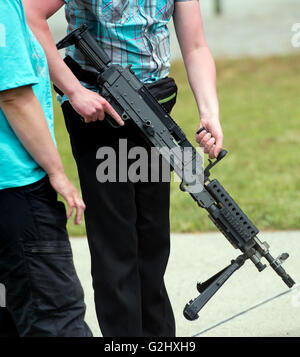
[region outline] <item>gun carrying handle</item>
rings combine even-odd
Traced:
[[[220,161],[221,160],[226,156],[227,152],[224,148],[222,151],[221,149],[221,151],[216,159],[216,161]],[[205,130],[207,129],[204,127],[200,128],[199,128],[196,133],[197,135],[201,133],[204,129]]]

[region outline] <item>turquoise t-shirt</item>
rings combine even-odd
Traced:
[[[54,143],[53,113],[51,89],[47,61],[43,49],[27,26],[23,6],[21,0],[0,0],[0,91],[6,90],[28,85],[32,85],[33,90],[43,109]],[[23,186],[36,182],[46,175],[45,171],[34,160],[26,150],[15,134],[8,122],[0,107],[0,190],[6,188]]]

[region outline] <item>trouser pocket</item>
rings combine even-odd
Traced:
[[[31,334],[35,336],[51,335],[56,336],[84,336],[83,329],[89,332],[87,327],[83,321],[85,310],[85,306],[83,300],[84,296],[83,291],[74,267],[71,247],[69,241],[47,241],[35,242],[29,242],[24,245],[24,255],[29,276],[29,283],[31,287],[32,307],[32,317]]]
[[[38,308],[40,315],[46,315],[51,311],[57,309],[62,309],[83,297],[83,293],[74,267],[71,248],[69,242],[53,241],[36,242],[26,243],[24,247],[24,253],[31,283],[33,297],[35,304]]]
[[[16,328],[19,336],[33,337],[38,336],[48,337],[55,336],[91,336],[91,332],[84,321],[85,307],[83,296],[83,291],[74,267],[71,247],[66,228],[66,215],[63,202],[57,202],[57,196],[46,177],[38,182],[21,188],[0,191],[0,262],[0,283],[4,283],[6,290],[6,301],[7,311],[11,320]]]

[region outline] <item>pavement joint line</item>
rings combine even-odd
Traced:
[[[207,332],[220,326],[221,325],[225,324],[230,321],[257,308],[266,304],[270,302],[294,291],[300,289],[300,283],[299,283],[287,290],[274,296],[264,300],[261,302],[252,306],[249,308],[240,312],[209,327],[190,337],[197,337]]]

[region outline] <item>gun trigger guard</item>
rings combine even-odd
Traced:
[[[105,118],[112,127],[116,129],[121,128],[121,127],[110,115],[106,114]]]

